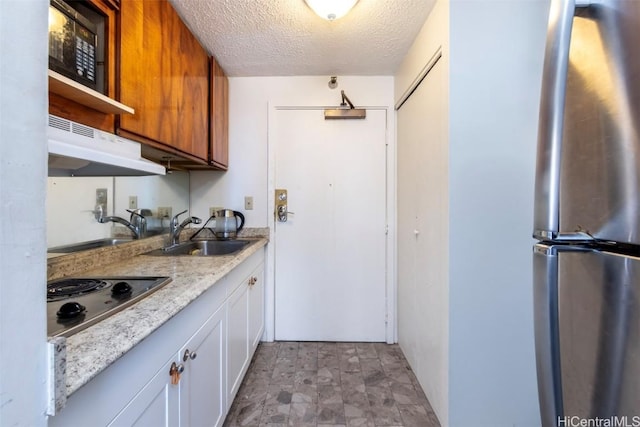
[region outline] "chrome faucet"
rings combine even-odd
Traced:
[[[129,221],[138,231],[138,234],[140,238],[145,237],[147,231],[147,221],[145,215],[151,215],[151,211],[147,209],[142,209],[128,210],[127,208],[127,212],[131,213]]]
[[[187,217],[183,222],[179,224],[178,220],[178,216],[187,212],[186,210],[177,214],[171,219],[170,226],[170,243],[172,246],[179,243],[179,237],[181,232],[187,225],[191,223],[195,224],[199,224],[203,221],[199,218],[194,216]]]
[[[144,236],[146,229],[146,218],[137,211],[139,210],[127,210],[131,215],[129,221],[117,216],[103,216],[104,212],[97,206],[94,212],[96,220],[100,223],[114,222],[126,226],[133,234],[134,240]]]

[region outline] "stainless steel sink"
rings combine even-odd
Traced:
[[[180,256],[184,255],[191,256],[216,256],[232,254],[241,250],[251,242],[246,240],[203,240],[201,241],[191,241],[161,249],[155,250],[148,253],[145,255],[160,256]]]
[[[133,239],[127,238],[104,238],[106,239],[101,239],[73,244],[50,248],[46,251],[49,253],[70,253],[98,248],[114,246],[119,244],[133,241]]]

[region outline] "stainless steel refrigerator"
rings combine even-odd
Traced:
[[[600,0],[596,1],[552,0],[544,63],[536,173],[534,228],[534,300],[537,370],[542,426],[568,426],[586,420],[640,426],[640,0]]]

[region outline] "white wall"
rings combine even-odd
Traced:
[[[449,413],[449,278],[449,176],[448,171],[449,157],[448,117],[449,3],[440,1],[435,6],[396,75],[395,80],[396,104],[416,83],[416,77],[424,75],[425,68],[439,51],[443,55],[421,84],[397,113],[398,181],[398,341],[442,425],[448,425]]]
[[[415,86],[416,80],[430,59],[437,50],[441,48],[443,52],[442,63],[448,66],[449,32],[449,0],[438,0],[434,6],[421,30],[414,41],[412,46],[400,65],[394,76],[394,99],[397,104],[402,97],[406,97],[408,91]]]
[[[158,207],[170,207],[172,216],[189,209],[189,171],[173,171],[164,176],[114,177],[114,199],[115,215],[128,219],[131,213],[127,213],[129,196],[136,196],[138,209],[148,209],[152,211],[153,216],[147,219],[147,228],[161,228],[168,229],[169,219],[160,220],[157,215]],[[189,211],[178,218],[181,222],[189,216]]]
[[[534,348],[532,287],[532,228],[534,177],[539,98],[548,9],[548,2],[540,0],[488,0],[478,1],[452,0],[450,14],[450,213],[450,254],[450,425],[455,426],[535,426],[540,424],[537,397]]]
[[[449,335],[448,400],[443,425],[458,426],[536,426],[540,424],[536,388],[532,303],[531,238],[534,170],[540,84],[548,8],[547,0],[440,0],[396,77],[396,100],[400,97],[426,61],[438,38],[425,36],[431,30],[448,31],[449,46],[443,52],[449,56],[449,233]],[[448,27],[438,18],[432,29],[430,22],[447,3],[449,8]],[[433,389],[432,380],[421,379],[425,390]],[[417,316],[413,321],[417,324],[425,319]]]
[[[0,426],[46,426],[46,338],[45,299],[46,267],[45,196],[47,170],[45,132],[47,105],[46,87],[48,1],[0,1],[0,51],[3,55],[0,64],[0,337]]]
[[[269,209],[270,196],[268,189],[270,179],[268,165],[269,158],[268,141],[269,106],[337,106],[341,100],[340,90],[344,90],[347,95],[356,106],[393,108],[393,78],[389,76],[338,76],[338,89],[328,89],[329,76],[304,76],[299,77],[246,77],[230,78],[229,168],[229,172],[201,171],[191,172],[191,210],[193,215],[207,218],[209,206],[219,206],[242,211],[246,218],[246,227],[266,227],[273,223],[273,213]],[[273,255],[271,246],[268,252],[266,303],[266,339],[273,339],[273,289],[272,272]],[[254,211],[244,211],[244,196],[254,196]],[[394,123],[392,118],[389,127],[389,135],[394,135]],[[390,161],[395,162],[392,148]]]
[[[52,247],[109,237],[111,233],[112,224],[101,224],[97,222],[92,211],[95,207],[96,189],[101,188],[107,189],[108,198],[106,215],[111,215],[113,211],[113,177],[85,177],[81,178],[69,177],[50,177],[47,181],[47,198],[46,211],[47,233],[47,247]]]

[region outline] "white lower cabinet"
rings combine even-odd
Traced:
[[[222,426],[226,413],[225,373],[226,369],[225,344],[225,311],[223,306],[209,320],[191,339],[181,350],[179,356],[184,368],[180,381],[180,426]]]
[[[229,298],[228,307],[228,370],[227,395],[231,397],[230,402],[226,403],[229,408],[233,400],[241,383],[243,375],[243,371],[248,363],[249,355],[248,320],[248,285],[240,285]]]
[[[50,427],[100,426],[177,427],[213,427],[222,426],[264,330],[264,251],[260,250],[251,256],[168,322],[88,383],[68,398],[66,407],[48,421]],[[179,381],[172,381],[172,368],[181,371]]]
[[[111,427],[144,426],[173,427],[178,425],[179,415],[179,408],[178,389],[171,384],[169,373],[170,367],[175,362],[171,359],[115,418],[109,425]]]
[[[225,369],[225,314],[223,306],[198,330],[180,350],[131,401],[108,426],[164,426],[168,427],[179,426],[222,426],[226,411],[224,387]],[[172,383],[172,371],[181,372],[176,384]]]
[[[228,370],[227,393],[228,398],[227,408],[229,408],[240,386],[251,361],[254,352],[261,338],[264,328],[264,266],[262,263],[243,279],[228,300]]]
[[[252,272],[253,283],[249,288],[248,300],[249,328],[249,344],[251,351],[252,355],[263,336],[265,322],[264,309],[264,294],[265,290],[264,283],[264,265],[262,264]]]

